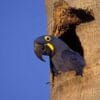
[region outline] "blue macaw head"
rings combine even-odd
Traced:
[[[55,52],[55,49],[54,42],[56,38],[52,37],[54,36],[47,35],[43,35],[45,36],[41,36],[37,38],[34,42],[34,49],[35,53],[40,60],[44,61],[44,58],[43,60],[42,55],[53,56]]]

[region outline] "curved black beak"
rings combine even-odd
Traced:
[[[40,60],[45,62],[45,61],[42,56],[44,54],[42,53],[43,45],[41,44],[37,44],[39,43],[34,42],[34,51],[36,55]]]

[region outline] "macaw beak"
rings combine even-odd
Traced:
[[[51,56],[54,54],[54,46],[50,43],[42,44],[35,42],[34,43],[34,51],[36,55],[40,60],[44,61],[46,60],[44,60],[42,55],[46,55]]]
[[[41,44],[35,43],[34,46],[34,51],[36,55],[40,60],[45,62],[45,61],[42,56],[43,54],[42,53],[43,45]]]

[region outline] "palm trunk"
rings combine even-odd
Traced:
[[[85,16],[84,18],[83,16],[83,20],[79,17],[74,20],[76,21],[73,21],[73,19],[69,21],[65,22],[67,26],[71,21],[72,21],[71,24],[76,25],[74,34],[75,33],[79,39],[80,42],[83,50],[84,56],[83,56],[86,61],[86,65],[84,69],[84,72],[83,77],[73,75],[75,74],[74,72],[70,72],[64,73],[54,78],[54,83],[53,87],[51,84],[51,100],[100,100],[100,1],[98,0],[65,0],[68,4],[68,8],[74,8],[76,12],[75,13],[80,9],[82,9],[87,12],[90,11],[90,15],[91,15],[93,19],[86,21],[84,21]],[[56,20],[60,20],[59,14],[60,10],[58,10],[58,14],[54,14],[56,13],[55,8],[56,7],[60,8],[56,5],[55,7],[55,3],[59,1],[57,0],[45,0],[48,19],[48,34],[53,35],[58,33],[61,32],[60,35],[55,35],[59,38],[61,34],[68,34],[69,32],[71,35],[70,31],[62,30],[64,31],[63,33],[61,29],[60,25],[62,23]],[[65,35],[66,44],[68,42],[66,39],[68,39],[67,36],[68,35]],[[76,51],[80,48],[76,47]],[[60,3],[64,1],[62,0],[62,1],[60,0]],[[75,41],[73,42],[72,43],[73,46]],[[75,17],[78,15],[76,14],[74,17]],[[64,7],[64,4],[63,6],[60,7]],[[65,8],[67,9],[65,5]],[[83,14],[80,12],[79,12],[79,13]],[[71,39],[73,38],[68,38]],[[89,17],[88,15],[87,17]],[[51,74],[50,76],[52,76]],[[70,46],[70,43],[69,44]],[[51,81],[52,83],[52,80]]]

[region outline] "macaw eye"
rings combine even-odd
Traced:
[[[51,37],[49,36],[45,36],[45,40],[48,41],[52,40],[51,39]]]

